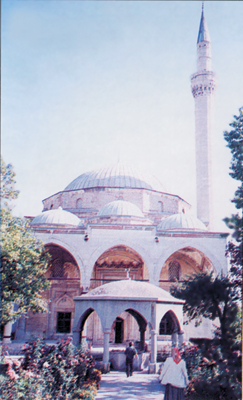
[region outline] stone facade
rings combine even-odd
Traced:
[[[45,211],[58,208],[60,206],[64,209],[75,214],[80,218],[84,218],[97,215],[97,212],[108,203],[120,199],[130,202],[137,205],[146,216],[155,221],[160,221],[163,217],[183,211],[181,209],[188,210],[192,207],[185,201],[178,196],[166,193],[162,193],[154,190],[153,191],[144,189],[143,190],[139,190],[132,188],[111,188],[89,188],[80,190],[60,192],[51,196],[43,201]]]
[[[37,333],[51,339],[55,339],[71,333],[73,325],[74,311],[74,297],[106,283],[126,278],[128,271],[131,279],[139,281],[149,282],[168,291],[175,278],[180,280],[188,274],[210,270],[216,273],[227,272],[227,266],[224,254],[227,234],[210,232],[206,229],[198,230],[193,227],[175,229],[173,225],[161,230],[159,224],[145,217],[137,221],[135,216],[115,216],[103,218],[98,216],[94,217],[92,212],[89,219],[87,213],[85,218],[79,226],[70,226],[68,221],[64,224],[56,224],[54,219],[50,225],[46,219],[43,225],[38,217],[31,222],[34,235],[43,241],[47,249],[52,256],[52,260],[47,276],[51,283],[51,288],[45,295],[49,301],[49,315],[32,315],[26,321],[24,329],[24,338]],[[103,340],[103,331],[98,316],[94,312],[87,320],[85,335],[89,343],[101,344]],[[139,340],[139,331],[136,322],[132,316],[123,310],[122,314],[117,316],[123,325],[122,340]],[[117,329],[118,323],[114,320],[112,326],[110,340],[116,342]],[[185,338],[189,339],[191,335],[191,327],[185,326]],[[65,216],[70,213],[59,209],[41,213],[66,213]],[[200,336],[210,336],[212,332],[200,330]],[[23,330],[15,332],[17,338],[23,337]],[[143,189],[138,189],[137,198],[142,198]],[[150,336],[149,329],[145,335],[147,341]],[[66,333],[61,324],[65,324],[66,317]],[[98,211],[101,204],[94,204]],[[163,219],[162,215],[157,214],[156,218]],[[159,335],[159,339],[163,339],[163,335]],[[190,221],[195,221],[190,215]],[[158,195],[156,191],[155,195],[157,200]],[[59,318],[64,318],[63,323]]]

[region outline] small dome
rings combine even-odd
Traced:
[[[158,230],[192,230],[199,231],[203,230],[203,231],[207,230],[206,226],[197,218],[191,215],[183,213],[178,213],[166,218],[162,220],[158,227]]]
[[[142,212],[135,204],[122,200],[117,200],[109,203],[102,207],[98,213],[97,216],[101,217],[110,216],[131,216],[135,217],[144,218],[144,216]]]
[[[37,216],[32,220],[31,225],[44,225],[48,224],[53,225],[53,224],[58,225],[65,225],[78,226],[81,224],[81,220],[75,215],[69,212],[62,209],[62,207],[58,207],[58,209],[55,209],[43,212]]]
[[[183,304],[185,302],[174,297],[168,292],[161,288],[150,283],[146,282],[137,281],[129,279],[125,279],[127,280],[116,281],[105,284],[100,286],[81,296],[83,298],[103,298],[101,297],[110,298],[123,298],[128,299],[135,298],[139,298],[144,300],[149,299],[158,299],[163,301]]]
[[[118,163],[117,164],[82,174],[71,182],[64,190],[66,191],[100,187],[113,188],[133,188],[155,190],[159,191],[164,192],[165,190],[161,184],[154,176],[150,175],[145,172],[141,172],[129,166]]]

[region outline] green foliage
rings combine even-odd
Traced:
[[[190,345],[183,344],[183,348],[181,349],[182,357],[185,360],[188,372],[189,384],[186,389],[186,398],[193,400],[214,399],[210,396],[211,390],[204,391],[204,384],[212,380],[212,378],[214,375],[214,370],[215,364],[210,362],[205,358],[200,350],[197,346],[188,344]]]
[[[222,276],[220,277],[214,277],[212,273],[201,273],[203,274],[194,275],[179,283],[170,290],[174,296],[185,300],[184,311],[190,321],[195,320],[198,325],[203,317],[213,320],[218,319],[220,323],[220,327],[215,332],[213,340],[202,343],[198,355],[192,358],[192,365],[188,367],[194,372],[188,373],[192,378],[188,391],[188,398],[191,400],[207,399],[220,400],[240,400],[241,388],[241,314],[239,306],[239,292],[230,278]]]
[[[19,191],[15,190],[15,186],[16,182],[14,178],[15,176],[15,171],[14,173],[12,164],[7,164],[7,166],[1,157],[1,198],[5,200],[4,204],[7,208],[9,205],[9,201],[18,197]]]
[[[13,217],[9,205],[9,200],[16,199],[19,193],[14,189],[15,181],[14,179],[15,175],[11,164],[6,165],[1,159],[1,197],[6,200],[1,210],[1,264],[0,268],[1,278],[1,323],[4,325],[11,321],[15,321],[20,316],[27,313],[27,311],[40,312],[46,311],[46,306],[45,302],[39,293],[48,288],[49,285],[44,276],[48,265],[48,257],[41,242],[36,240],[31,233],[28,222],[24,219]]]
[[[224,131],[224,137],[228,144],[227,145],[230,149],[232,154],[231,169],[230,176],[240,182],[240,185],[235,193],[235,197],[232,201],[235,205],[237,209],[243,209],[243,107],[239,111],[239,116],[234,116],[234,121],[229,125],[233,128],[230,132]]]
[[[45,302],[40,294],[40,292],[48,288],[49,285],[44,276],[48,265],[48,258],[46,253],[42,244],[33,237],[29,228],[27,221],[22,219],[13,217],[8,209],[4,208],[1,211],[1,268],[0,266],[1,280],[2,323],[5,324],[10,321],[16,320],[19,316],[24,314],[28,311],[39,312],[47,310]],[[13,309],[14,302],[17,307]]]
[[[186,389],[186,398],[192,400],[241,400],[241,387],[237,373],[239,374],[240,370],[239,369],[235,375],[233,370],[223,358],[219,347],[212,341],[205,341],[206,345],[202,345],[200,349],[196,346],[188,346],[184,345],[183,356],[186,362],[190,382]],[[237,354],[235,354],[235,358],[237,358]],[[215,356],[212,358],[212,353]],[[238,359],[240,363],[239,356]]]
[[[81,399],[88,400],[94,400],[96,392],[99,387],[101,377],[101,373],[95,367],[92,359],[86,351],[75,349],[72,345],[70,338],[65,341],[64,340],[56,345],[49,346],[38,340],[26,346],[24,360],[20,363],[15,365],[11,363],[9,365],[6,378],[2,383],[2,395],[1,400],[12,400],[16,398],[25,399],[38,399],[67,400]]]
[[[190,321],[196,318],[196,325],[200,324],[203,317],[213,320],[218,317],[220,321],[222,331],[224,331],[224,326],[227,310],[230,300],[234,297],[235,301],[237,294],[232,289],[232,285],[227,277],[213,277],[213,273],[202,273],[198,274],[193,274],[181,282],[177,285],[173,285],[171,289],[171,294],[175,297],[186,300],[183,309]]]
[[[234,116],[234,120],[230,125],[233,129],[229,132],[224,132],[224,137],[227,142],[227,145],[230,149],[232,154],[231,171],[230,175],[240,183],[235,193],[235,197],[232,201],[235,205],[237,209],[241,210],[239,214],[235,214],[230,217],[225,218],[224,221],[229,228],[233,230],[232,236],[234,241],[228,243],[226,254],[229,258],[231,266],[231,278],[235,283],[242,295],[242,275],[243,253],[243,220],[242,216],[243,202],[243,107],[239,111],[239,116]]]

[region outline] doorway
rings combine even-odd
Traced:
[[[124,320],[122,318],[118,317],[117,316],[115,323],[115,343],[118,344],[123,342],[124,334]]]

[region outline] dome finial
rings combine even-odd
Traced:
[[[129,267],[125,268],[126,270],[126,275],[127,273],[126,278],[127,280],[131,280],[129,273],[130,273],[130,268]]]

